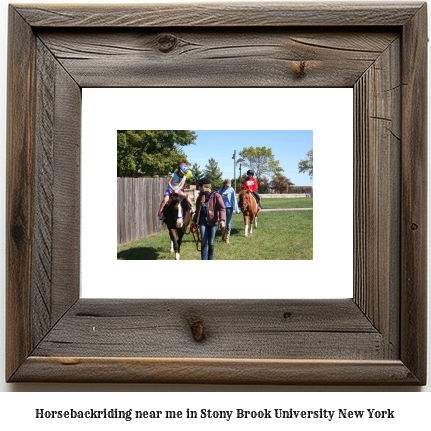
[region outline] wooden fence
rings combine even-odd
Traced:
[[[121,245],[166,229],[166,225],[160,221],[157,215],[167,184],[167,178],[117,178],[117,245]]]

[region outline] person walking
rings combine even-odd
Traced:
[[[226,225],[224,229],[222,229],[222,240],[229,244],[229,240],[231,228],[231,221],[234,210],[236,215],[240,212],[238,206],[235,191],[231,186],[231,181],[228,177],[223,181],[223,186],[219,189],[219,193],[223,200],[226,210]]]
[[[220,221],[220,227],[223,229],[225,225],[226,215],[226,210],[221,195],[216,191],[212,191],[210,178],[204,177],[198,183],[200,190],[196,204],[196,211],[193,220],[193,224],[199,226],[201,241],[201,260],[213,260],[214,252],[214,242],[218,224]]]

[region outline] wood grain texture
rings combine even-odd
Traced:
[[[35,102],[34,83],[35,75],[34,66],[36,54],[35,39],[31,29],[14,10],[10,8],[9,15],[8,74],[7,125],[7,159],[6,236],[7,263],[6,276],[6,298],[8,306],[6,316],[7,331],[6,338],[7,357],[6,362],[6,372],[7,378],[19,367],[29,354],[32,348],[30,315],[31,311],[31,283],[32,241],[33,227],[32,223],[34,198],[33,183],[33,152]]]
[[[419,384],[416,378],[401,361],[345,360],[247,360],[210,358],[135,358],[41,357],[29,357],[16,374],[15,381],[58,382],[91,382],[105,383],[109,375],[109,381],[115,383],[134,383],[138,382],[155,383],[184,383],[231,384],[314,385],[394,385],[402,386]]]
[[[213,300],[104,300],[100,301],[83,299],[76,303],[63,319],[36,348],[34,356],[91,356],[162,357],[206,357],[229,358],[290,358],[385,359],[384,339],[357,307],[352,300],[324,301],[264,301],[242,300],[233,301]],[[196,343],[191,326],[192,321],[201,321],[206,336],[202,343]],[[112,343],[112,339],[119,340],[118,344]]]
[[[402,198],[401,219],[401,232],[402,238],[401,251],[401,358],[421,380],[426,380],[426,363],[427,337],[426,326],[419,324],[426,319],[427,279],[427,117],[426,85],[427,81],[427,9],[425,3],[415,16],[403,29],[403,40],[404,52],[402,70],[403,89],[402,94],[402,175],[401,194]]]
[[[7,301],[7,381],[72,381],[327,384],[367,384],[420,385],[426,383],[426,50],[426,5],[412,4],[293,4],[254,5],[126,6],[10,6],[8,82]],[[164,300],[96,301],[79,299],[79,258],[80,92],[83,85],[99,87],[128,86],[305,86],[353,86],[355,94],[355,241],[354,300],[302,301],[234,301]]]
[[[53,217],[53,224],[52,235],[53,239],[52,254],[52,283],[53,287],[51,295],[51,318],[53,323],[57,321],[79,297],[80,281],[80,202],[81,178],[80,174],[81,152],[81,89],[65,70],[57,63],[55,79],[55,96],[54,113],[55,121],[53,133],[54,143],[54,157],[53,186],[54,200],[52,209]]]
[[[355,301],[382,334],[388,337],[389,357],[394,358],[399,357],[399,341],[398,332],[392,330],[398,319],[399,307],[399,293],[393,286],[399,285],[400,219],[400,201],[401,131],[400,112],[401,100],[400,37],[394,41],[364,73],[354,87],[355,125],[354,151],[355,155],[354,177],[354,247]]]
[[[56,31],[42,29],[37,34],[82,87],[163,87],[167,86],[218,87],[352,87],[366,69],[370,67],[379,56],[398,35],[393,32],[376,31],[367,33],[321,30],[317,33],[298,29],[294,30],[258,29],[252,31],[244,29],[210,29],[187,31],[177,29],[168,31],[139,30],[115,32],[111,30],[71,32],[66,30]]]
[[[17,10],[31,26],[38,27],[180,27],[270,26],[279,26],[401,26],[413,17],[422,3],[418,2],[386,3],[352,2],[315,3],[309,2],[299,3],[279,2],[259,4],[251,3],[208,2],[182,5],[174,4],[142,5],[131,4],[121,5],[29,5],[16,5]]]
[[[158,179],[152,178],[117,178],[117,246],[166,230],[166,225],[161,222],[157,216],[158,211],[167,185],[167,179],[163,178]]]
[[[42,43],[37,39],[36,78],[36,102],[34,184],[34,240],[32,273],[32,299],[34,306],[32,312],[32,344],[36,345],[63,314],[78,298],[79,285],[80,197],[80,179],[79,175],[80,153],[80,135],[75,132],[80,129],[80,89]]]
[[[32,300],[33,304],[32,319],[32,344],[35,345],[42,339],[52,326],[51,315],[52,267],[53,228],[54,180],[54,130],[55,114],[52,109],[55,99],[55,89],[56,61],[43,44],[37,41],[36,72],[36,84],[37,92],[35,113],[36,117],[35,163],[34,188],[34,218],[35,222],[34,241],[34,250],[32,258]]]

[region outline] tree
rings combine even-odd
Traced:
[[[117,130],[117,176],[122,177],[134,176],[139,170],[142,174],[151,176],[162,173],[163,174],[176,171],[180,162],[188,163],[187,157],[181,148],[188,145],[194,144],[197,137],[194,131],[182,130]]]
[[[195,184],[197,185],[199,180],[204,177],[204,172],[202,171],[200,166],[196,163],[194,163],[191,167],[192,172],[192,176],[190,178],[190,182],[191,184]]]
[[[261,147],[246,147],[241,151],[239,153],[240,159],[237,160],[237,163],[241,163],[245,166],[243,167],[254,170],[256,180],[257,178],[258,183],[262,177],[267,174],[274,174],[272,175],[280,174],[284,171],[279,164],[279,161],[276,160],[271,148]]]
[[[269,191],[270,187],[270,183],[267,177],[262,177],[258,182],[258,193],[266,193]]]
[[[237,183],[236,192],[241,192],[239,191],[243,190],[243,183],[247,177],[247,175],[245,174],[241,174],[237,179]]]
[[[223,174],[214,158],[210,158],[207,165],[205,165],[204,175],[210,179],[213,187],[221,187],[223,182],[222,174],[223,176]]]
[[[304,160],[302,158],[301,160],[298,164],[299,173],[304,173],[308,171],[310,178],[313,178],[313,149],[311,149],[308,153],[307,151],[307,156],[308,158]]]
[[[275,193],[285,193],[288,191],[288,187],[295,184],[290,180],[290,179],[280,174],[275,174],[277,175],[272,176],[271,180],[269,184],[270,188],[274,190]]]

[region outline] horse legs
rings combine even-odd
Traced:
[[[257,228],[257,213],[255,216],[255,220],[254,218],[255,222],[255,228]]]
[[[182,239],[184,234],[184,232],[182,228],[177,230],[178,238],[177,245],[178,243],[178,248],[176,254],[176,260],[180,260],[180,248],[182,243]]]
[[[179,260],[179,248],[177,240],[177,229],[175,228],[173,229],[169,229],[169,233],[171,241],[171,243],[175,252],[175,259],[178,260]]]
[[[244,217],[245,231],[244,237],[247,237],[248,235],[248,228],[249,216],[244,213]]]
[[[254,214],[250,214],[250,235],[252,232],[253,226],[254,216],[255,218]]]

